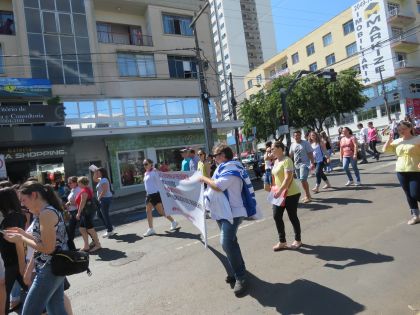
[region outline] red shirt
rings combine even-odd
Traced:
[[[88,200],[93,198],[93,193],[92,189],[88,187],[83,187],[80,192],[76,197],[75,202],[78,208],[79,208],[81,201],[82,193],[86,193],[88,196],[87,198]]]

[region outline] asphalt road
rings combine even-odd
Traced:
[[[102,241],[103,249],[91,257],[93,276],[89,278],[86,274],[70,276],[71,287],[68,293],[72,301],[75,314],[123,315],[128,314],[357,314],[412,314],[407,305],[420,307],[420,282],[419,253],[420,225],[408,226],[409,213],[403,193],[397,182],[394,170],[394,159],[386,156],[379,162],[374,162],[361,167],[363,187],[344,187],[346,179],[341,171],[328,176],[335,188],[319,193],[313,203],[299,207],[304,247],[297,251],[272,252],[272,247],[278,239],[270,207],[265,200],[266,193],[260,189],[257,193],[257,199],[266,216],[261,221],[244,221],[238,233],[239,240],[249,274],[249,294],[242,298],[235,298],[231,288],[223,281],[226,274],[224,255],[218,240],[218,231],[216,223],[208,219],[209,249],[204,249],[197,230],[187,221],[179,218],[182,228],[177,232],[169,233],[169,222],[163,218],[155,218],[156,236],[145,238],[141,236],[147,227],[146,220],[138,220],[143,214],[127,214],[125,220],[129,223],[118,226],[118,235]],[[292,227],[285,214],[286,229],[289,243],[293,241]]]

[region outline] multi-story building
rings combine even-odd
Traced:
[[[234,94],[239,101],[245,97],[242,81],[244,76],[270,58],[276,54],[276,43],[271,8],[271,0],[210,0],[210,7],[213,38],[215,46],[218,78],[221,88],[221,106],[223,119],[230,119],[232,111],[230,104],[230,90],[229,75],[231,72],[233,76]]]
[[[45,179],[55,172],[65,172],[66,176],[88,174],[89,164],[106,167],[110,171],[117,196],[142,190],[142,161],[146,156],[157,162],[166,160],[175,167],[180,161],[179,149],[186,146],[203,147],[205,142],[203,130],[200,89],[198,84],[193,32],[189,26],[201,2],[197,0],[177,1],[151,0],[5,0],[0,2],[0,41],[1,45],[0,68],[0,107],[1,113],[0,154],[5,154],[9,178],[18,181],[42,171]],[[208,11],[198,21],[196,25],[201,47],[210,63],[215,63]],[[210,95],[216,96],[219,94],[216,74],[209,67],[205,74]],[[232,122],[217,122],[212,98],[211,113],[214,130],[234,127]],[[13,112],[24,113],[18,117]],[[51,103],[62,103],[64,107]]]
[[[366,6],[364,1],[359,3],[341,13],[248,74],[243,83],[248,98],[255,94],[280,75],[293,74],[300,70],[308,70],[312,71],[331,68],[338,72],[346,69],[353,68],[359,70],[359,78],[365,86],[364,93],[369,99],[364,108],[355,113],[348,113],[338,121],[334,121],[335,126],[330,131],[332,135],[336,134],[338,126],[346,125],[353,129],[357,129],[357,122],[365,123],[372,120],[376,126],[381,127],[389,124],[385,106],[382,84],[379,71],[383,74],[384,84],[392,118],[402,119],[406,113],[416,111],[416,115],[420,117],[420,30],[419,26],[420,16],[420,2],[415,0],[376,1],[374,6]],[[371,47],[377,47],[373,51]]]

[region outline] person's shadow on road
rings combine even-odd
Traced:
[[[119,235],[121,234],[115,234],[109,237],[109,239],[113,239],[118,241],[116,242],[123,242],[130,243],[128,244],[134,243],[143,239],[142,237],[134,233],[129,233],[131,234],[125,234]]]
[[[106,248],[102,248],[96,252],[90,253],[91,256],[96,255],[97,257],[96,261],[112,261],[117,260],[123,258],[127,258],[127,256],[125,252],[113,249]]]
[[[303,244],[301,248],[298,251],[304,254],[314,255],[318,258],[328,262],[323,266],[336,269],[343,269],[360,265],[364,265],[368,264],[390,262],[395,259],[391,256],[384,255],[380,253],[375,254],[366,250],[355,248],[347,248],[331,246],[311,245]],[[345,264],[337,264],[331,262],[345,262],[350,261]]]
[[[187,232],[180,231],[180,227],[173,231],[164,231],[166,232],[165,234],[161,233],[157,233],[155,234],[156,236],[173,238],[186,239],[198,240],[201,241],[201,234],[195,234]]]
[[[254,297],[263,307],[275,307],[279,314],[288,315],[294,314],[317,315],[321,314],[326,315],[334,315],[338,314],[343,315],[347,315],[356,314],[365,310],[364,306],[358,303],[347,296],[339,292],[311,281],[304,279],[300,279],[296,280],[291,283],[270,283],[258,278],[255,274],[248,272],[249,288],[249,296]]]
[[[346,315],[356,314],[363,311],[365,307],[341,293],[311,281],[303,279],[296,280],[289,284],[281,283],[270,283],[265,281],[248,271],[247,276],[249,286],[248,295],[256,299],[263,307],[275,307],[278,313],[285,315],[299,314],[312,315],[324,314],[323,315],[335,314]],[[208,248],[220,261],[226,270],[228,274],[231,274],[229,263],[224,255],[209,245]]]

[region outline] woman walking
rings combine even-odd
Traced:
[[[325,162],[325,169],[326,173],[330,173],[332,171],[331,164],[331,157],[333,154],[334,153],[333,148],[331,144],[331,140],[330,139],[325,131],[321,131],[320,133],[321,141],[322,142],[324,143],[328,154],[328,156]]]
[[[379,138],[377,130],[373,125],[373,122],[368,122],[368,136],[369,146],[373,153],[374,157],[378,162],[380,154],[377,150],[376,147],[376,146],[378,142]]]
[[[199,158],[200,160],[198,163],[198,165],[197,170],[201,172],[202,176],[204,176],[208,178],[210,177],[210,172],[211,172],[210,168],[210,164],[207,160],[206,154],[203,150],[199,150],[198,153]]]
[[[349,186],[354,184],[355,186],[361,186],[360,174],[357,165],[357,142],[353,135],[352,130],[347,127],[343,127],[343,136],[340,141],[340,160],[343,164],[343,168],[347,175],[348,181],[344,186]],[[356,183],[354,183],[353,178],[349,169],[351,163],[356,179]]]
[[[100,209],[98,213],[99,218],[102,220],[107,230],[105,234],[102,235],[102,237],[106,238],[115,234],[109,214],[109,211],[112,200],[113,193],[108,175],[108,174],[105,168],[101,167],[95,171],[94,176],[94,181],[97,182],[96,191],[97,189],[97,197],[100,204]]]
[[[154,207],[162,217],[164,215],[171,223],[170,230],[173,231],[178,227],[178,223],[170,216],[165,215],[164,210],[159,192],[159,182],[160,180],[156,170],[153,166],[153,161],[149,159],[145,159],[143,162],[143,165],[146,171],[144,178],[144,182],[146,193],[146,208],[148,224],[149,228],[143,235],[145,237],[152,236],[156,233],[153,227],[153,217],[152,212]]]
[[[78,221],[76,218],[77,214],[77,210],[78,208],[76,202],[76,198],[81,191],[81,189],[78,185],[77,179],[76,175],[68,178],[68,185],[71,190],[67,198],[68,202],[66,204],[67,209],[69,214],[70,214],[70,218],[68,224],[68,247],[72,250],[77,250],[74,244],[75,232],[77,227]]]
[[[23,276],[25,268],[25,251],[23,242],[11,243],[4,239],[3,235],[0,233],[0,251],[4,262],[5,272],[5,281],[7,298],[5,311],[7,312],[9,308],[10,296],[16,280],[21,287],[26,289],[23,279]],[[26,220],[24,215],[21,210],[21,206],[16,192],[13,188],[8,187],[6,188],[0,189],[0,210],[1,214],[4,219],[0,222],[0,229],[3,231],[10,228],[16,227],[24,229]]]
[[[23,306],[22,315],[40,315],[46,307],[48,315],[67,315],[64,306],[64,276],[57,276],[52,273],[50,261],[52,257],[51,254],[58,248],[67,250],[67,236],[66,229],[62,214],[61,202],[56,195],[52,187],[48,185],[43,185],[37,182],[30,181],[23,184],[19,190],[21,203],[28,208],[30,212],[34,214],[33,229],[32,234],[26,233],[23,229],[16,227],[7,230],[5,237],[8,241],[17,244],[23,241],[26,245],[35,249],[34,258],[36,273],[35,278],[30,288]]]
[[[271,153],[276,159],[272,173],[274,177],[274,184],[276,191],[274,195],[275,198],[279,198],[280,196],[285,194],[286,196],[284,205],[280,206],[273,205],[273,214],[279,237],[279,241],[273,248],[274,251],[279,251],[288,248],[286,240],[285,228],[283,220],[283,214],[285,209],[286,209],[294,230],[295,236],[295,241],[289,246],[293,249],[297,249],[302,246],[301,237],[301,231],[300,222],[297,215],[298,202],[301,194],[299,188],[294,179],[293,174],[294,170],[293,161],[284,154],[285,148],[282,142],[276,141],[272,146]]]
[[[420,171],[419,167],[420,159],[420,137],[415,135],[414,126],[409,122],[403,121],[398,124],[398,132],[401,137],[393,141],[393,135],[391,131],[388,139],[383,148],[383,152],[393,153],[397,155],[396,170],[398,179],[406,195],[412,217],[407,223],[413,225],[420,222],[420,216],[418,204],[420,200]]]
[[[323,187],[323,189],[332,188],[329,181],[323,170],[325,165],[324,159],[326,158],[325,155],[328,155],[326,147],[324,142],[322,142],[320,136],[316,132],[312,131],[309,136],[309,141],[311,144],[313,151],[315,166],[316,186],[311,190],[315,193],[319,193],[319,188],[321,183],[321,179],[326,183]]]
[[[86,202],[92,202],[93,196],[93,191],[89,186],[88,188],[89,182],[88,178],[83,176],[78,178],[78,184],[81,190],[80,192],[76,197],[75,202],[78,208],[77,209],[76,219],[80,221],[80,226],[79,230],[82,236],[84,244],[82,251],[90,252],[94,252],[102,248],[96,231],[93,224],[93,218],[94,214],[89,212],[86,206]],[[92,238],[94,243],[94,248],[89,249],[89,245],[88,238],[89,234]]]

